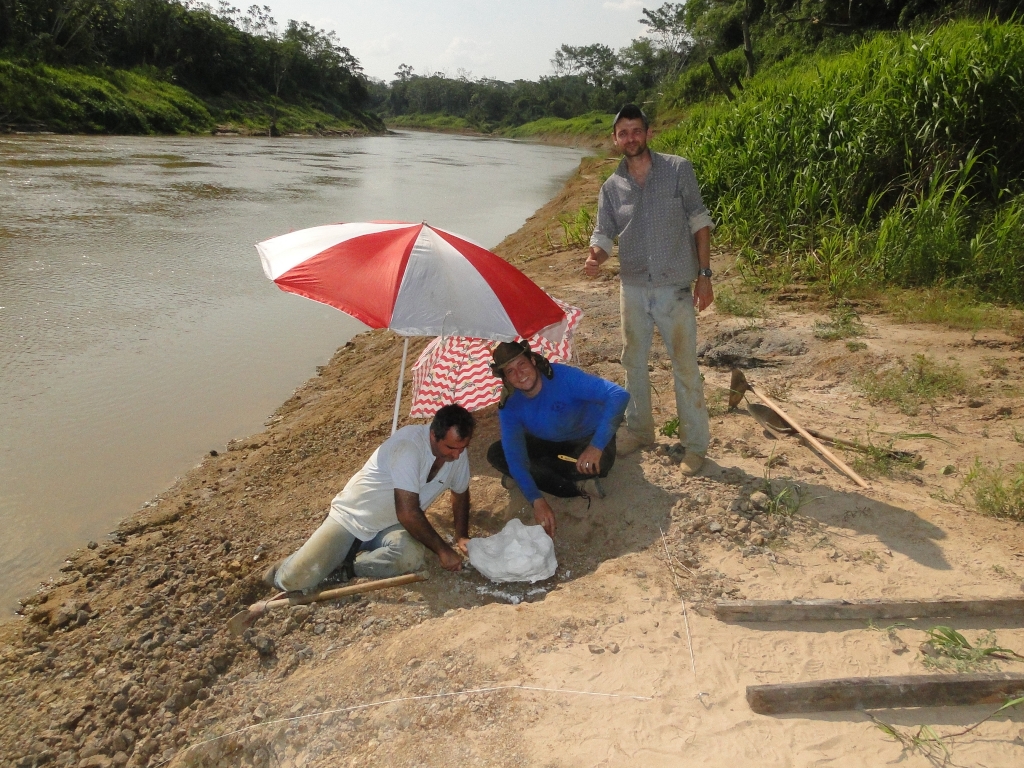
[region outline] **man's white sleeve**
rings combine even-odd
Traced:
[[[598,247],[610,256],[613,249],[613,237],[616,233],[614,221],[611,210],[611,205],[608,201],[603,186],[599,195],[597,220],[589,245]]]

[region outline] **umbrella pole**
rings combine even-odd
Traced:
[[[397,429],[404,378],[409,342],[409,338],[407,335],[404,340],[401,365],[398,382],[391,434],[393,435]]]

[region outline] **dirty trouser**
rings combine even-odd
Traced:
[[[692,295],[688,286],[645,287],[621,285],[620,302],[623,346],[621,360],[625,370],[625,387],[632,397],[624,414],[628,429],[645,440],[654,441],[655,429],[651,406],[651,389],[648,359],[655,325],[665,341],[673,372],[680,441],[687,450],[704,454],[710,444],[709,421],[696,354],[696,316]]]
[[[581,495],[579,484],[593,477],[578,472],[574,463],[558,459],[559,455],[579,456],[590,444],[590,439],[558,442],[544,440],[526,434],[527,455],[530,461],[529,471],[539,490],[561,498],[569,498]],[[501,440],[493,442],[487,452],[487,461],[504,475],[511,475]],[[616,456],[616,442],[614,434],[602,453],[599,477],[606,477],[614,464]]]
[[[328,516],[302,547],[285,560],[277,569],[274,582],[278,588],[287,591],[312,589],[343,563],[356,538],[340,524]],[[374,578],[387,578],[417,570],[424,565],[424,547],[400,523],[379,532],[373,539],[363,542],[355,559],[354,568],[356,576]]]

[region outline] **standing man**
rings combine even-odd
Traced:
[[[607,475],[615,461],[616,447],[615,433],[629,398],[628,392],[617,385],[568,365],[552,363],[530,349],[528,342],[501,342],[492,351],[492,372],[502,380],[503,388],[499,409],[501,439],[490,446],[487,455],[488,462],[502,473],[505,487],[510,475],[533,507],[535,518],[553,539],[555,532],[555,514],[542,492],[561,497],[590,496],[584,486],[590,482],[596,495],[603,497],[604,493],[599,480]]]
[[[334,570],[351,559],[354,575],[379,579],[395,576],[423,568],[425,548],[434,551],[445,570],[460,571],[463,559],[435,530],[423,512],[446,489],[450,490],[457,547],[464,552],[468,536],[470,471],[467,450],[476,424],[473,416],[459,405],[447,405],[436,413],[430,425],[409,425],[397,431],[376,450],[332,502],[327,518],[303,545],[289,557],[271,566],[264,575],[265,583],[283,591],[311,590]]]
[[[646,145],[651,135],[647,117],[637,105],[627,104],[618,112],[613,123],[614,143],[625,155],[614,174],[601,186],[597,221],[585,267],[588,275],[597,276],[600,265],[610,257],[614,237],[619,238],[621,327],[623,343],[622,362],[631,399],[625,414],[627,431],[618,442],[618,453],[625,455],[655,441],[648,360],[654,327],[658,327],[672,362],[680,440],[686,450],[680,471],[692,476],[701,470],[710,438],[708,416],[696,354],[696,314],[714,302],[710,264],[710,233],[715,225],[702,201],[692,164],[681,157],[651,152]]]

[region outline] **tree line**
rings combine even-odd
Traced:
[[[202,97],[232,96],[256,99],[275,97],[290,101],[308,102],[333,115],[363,109],[368,99],[367,80],[355,56],[339,42],[335,34],[292,19],[281,29],[267,7],[254,5],[243,11],[222,0],[216,7],[194,0],[0,0],[0,57],[21,62],[75,67],[129,69],[143,67],[157,71],[161,77]]]
[[[698,101],[717,92],[733,98],[760,66],[829,46],[846,49],[877,31],[919,27],[958,15],[1009,17],[1022,11],[1023,0],[761,0],[690,0],[684,3],[667,2],[654,9],[643,8],[640,23],[647,27],[646,34],[617,50],[601,43],[582,46],[562,45],[551,58],[552,74],[530,81],[506,82],[491,78],[475,78],[466,71],[418,73],[403,63],[391,81],[370,80],[370,107],[384,116],[445,114],[460,117],[485,129],[515,126],[545,117],[569,118],[595,111],[613,112],[626,101],[644,104],[649,113]]]

